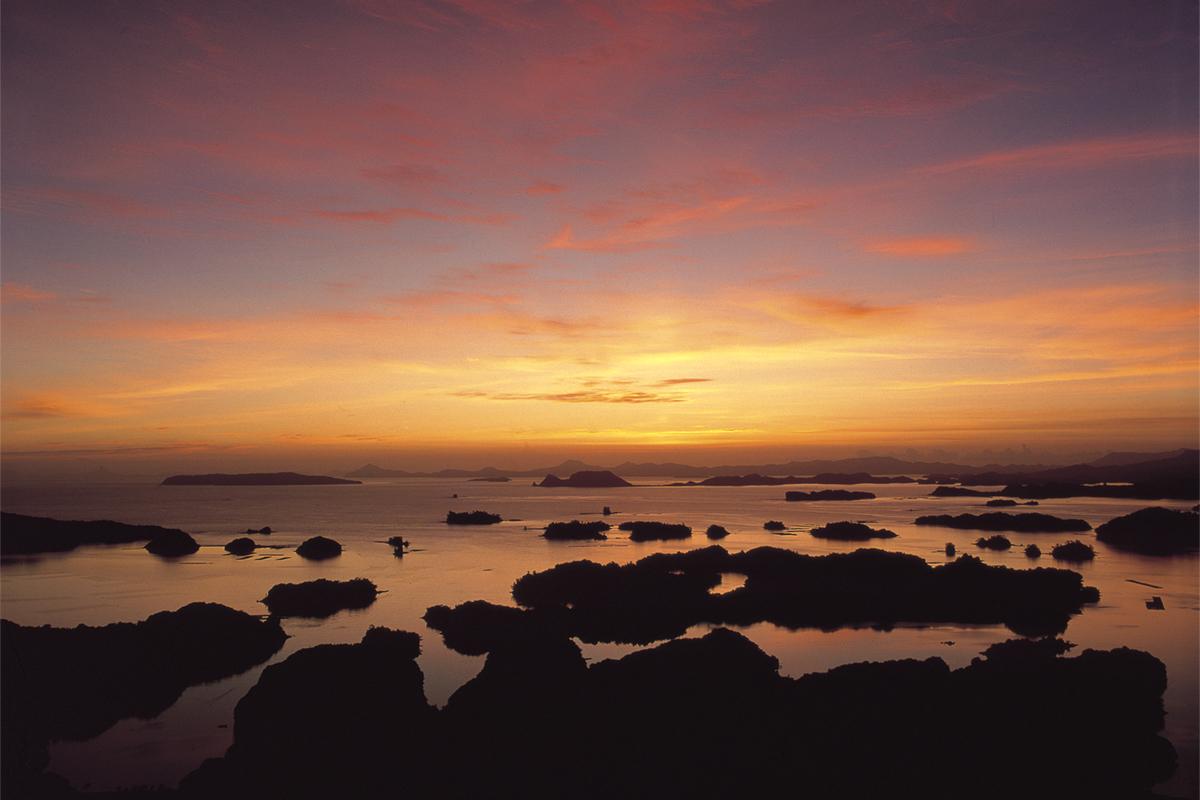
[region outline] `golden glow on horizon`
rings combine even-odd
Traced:
[[[1021,40],[1028,10],[886,6],[865,15],[852,4],[674,3],[458,4],[451,15],[406,2],[382,18],[357,1],[298,10],[289,27],[243,25],[197,2],[132,20],[133,5],[99,20],[84,7],[53,15],[19,0],[6,9],[6,102],[0,405],[4,454],[288,451],[300,448],[694,448],[1022,445],[1142,449],[1194,444],[1200,433],[1196,164],[1195,83],[1194,32],[1131,6],[1097,28],[1067,26],[1037,40],[1016,78],[1009,56],[971,42]],[[1139,46],[1111,47],[1136,22]]]

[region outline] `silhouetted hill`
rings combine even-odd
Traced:
[[[690,465],[672,462],[626,462],[610,467],[599,466],[576,460],[568,460],[556,465],[529,469],[506,469],[489,466],[477,469],[447,469],[423,472],[387,469],[374,464],[367,464],[344,474],[352,478],[420,477],[444,478],[499,477],[538,477],[548,474],[568,474],[581,471],[610,471],[618,474],[642,477],[668,477],[705,478],[715,476],[738,476],[756,473],[771,476],[814,475],[821,473],[886,475],[967,474],[988,471],[1004,471],[1014,473],[1043,469],[1046,465],[998,465],[970,466],[957,463],[909,461],[888,457],[858,457],[846,459],[795,461],[781,463],[703,466]]]
[[[1016,474],[993,472],[960,476],[964,485],[1006,485],[1003,495],[1038,498],[1089,495],[1157,499],[1163,498],[1192,499],[1200,496],[1200,450],[1184,449],[1175,455],[1143,462],[1123,463],[1100,466],[1093,464],[1079,464]],[[1132,487],[1110,486],[1106,487],[1086,486],[1087,484],[1132,484]],[[1038,492],[1038,486],[1046,487],[1045,491]]]
[[[538,486],[553,488],[559,487],[582,488],[607,488],[628,487],[632,484],[610,471],[599,470],[597,471],[579,471],[572,474],[566,479],[559,478],[553,474],[547,474]]]
[[[85,544],[116,544],[152,540],[164,534],[182,534],[182,531],[151,525],[133,525],[106,520],[94,521],[64,521],[4,512],[0,516],[0,555],[30,554],[68,551]]]
[[[1122,452],[1112,452],[1098,459],[1088,462],[1091,466],[1101,467],[1108,466],[1120,466],[1162,460],[1176,457],[1187,453],[1187,449],[1182,448],[1174,450],[1156,453]]]
[[[1111,453],[1091,463],[1053,467],[1042,464],[989,464],[980,466],[938,461],[911,461],[888,456],[876,456],[784,462],[780,463],[698,466],[672,462],[626,462],[610,467],[597,466],[577,460],[569,460],[557,465],[530,469],[505,469],[490,466],[472,470],[448,469],[430,472],[393,471],[370,463],[347,473],[352,478],[418,477],[449,478],[501,477],[530,478],[579,472],[612,472],[624,476],[703,479],[704,485],[759,485],[750,481],[758,477],[764,485],[797,482],[839,483],[908,482],[891,476],[935,476],[947,483],[959,481],[967,485],[1007,485],[1026,482],[1090,483],[1107,481],[1138,483],[1171,481],[1172,487],[1200,483],[1200,451],[1184,449],[1162,453]],[[1160,497],[1196,496],[1175,488]]]
[[[165,478],[160,485],[204,485],[237,486],[298,485],[322,485],[333,484],[340,485],[359,484],[361,481],[325,476],[307,475],[291,472],[281,472],[279,473],[259,473],[227,474],[223,473],[190,475],[175,475]]]

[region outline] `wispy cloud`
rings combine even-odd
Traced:
[[[53,301],[57,298],[56,293],[38,289],[27,284],[5,281],[0,287],[0,297],[3,303],[18,303],[35,304]]]
[[[558,194],[564,191],[565,187],[561,184],[545,181],[535,181],[527,186],[524,190],[525,194],[531,196],[541,196]]]
[[[685,402],[684,395],[641,391],[621,392],[587,391],[558,393],[501,393],[488,395],[489,399],[509,401],[544,401],[564,403],[599,403],[622,404],[671,403]]]
[[[902,257],[932,257],[954,255],[970,252],[976,248],[973,240],[965,237],[927,236],[877,240],[867,243],[864,248],[867,252]]]
[[[1024,169],[1057,170],[1091,168],[1117,162],[1186,157],[1195,158],[1200,141],[1195,134],[1165,133],[1149,133],[1140,135],[1070,140],[989,152],[970,157],[919,168],[917,172],[934,175],[966,171],[991,171]]]
[[[350,223],[388,224],[405,219],[446,220],[446,215],[418,208],[386,208],[384,209],[370,209],[348,210],[319,209],[312,212],[314,216],[335,222]]]

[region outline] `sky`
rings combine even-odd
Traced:
[[[553,456],[716,462],[875,452],[1052,462],[1086,453],[1195,446],[1200,432],[1197,236],[1197,7],[1193,2],[887,2],[370,0],[194,2],[7,0],[3,5],[0,404],[5,465],[92,459],[111,464],[300,466],[381,461],[396,467],[536,463]]]

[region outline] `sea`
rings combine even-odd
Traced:
[[[104,519],[182,528],[202,545],[193,556],[169,560],[150,555],[140,544],[81,547],[72,552],[8,561],[0,567],[0,617],[25,625],[77,626],[137,620],[196,601],[216,602],[254,614],[266,613],[261,601],[273,584],[366,577],[384,591],[371,607],[322,619],[285,619],[288,641],[268,664],[315,644],[357,642],[369,626],[386,626],[420,633],[426,696],[439,706],[482,668],[483,658],[455,654],[421,619],[427,607],[479,599],[511,605],[511,583],[524,574],[574,560],[627,563],[655,552],[675,552],[711,545],[703,532],[712,523],[731,531],[720,544],[732,551],[767,545],[815,555],[854,550],[864,545],[815,539],[810,528],[838,520],[862,521],[899,534],[870,546],[915,554],[936,565],[946,562],[945,545],[1008,567],[1059,566],[1077,570],[1102,598],[1072,618],[1064,637],[1080,651],[1126,646],[1151,652],[1168,666],[1165,733],[1180,754],[1179,770],[1157,790],[1176,797],[1199,798],[1200,562],[1196,555],[1163,557],[1129,554],[1095,541],[1094,534],[1007,534],[1015,547],[1002,553],[974,546],[981,532],[913,525],[917,515],[985,511],[983,498],[934,498],[929,485],[903,484],[839,487],[873,491],[876,500],[785,503],[784,491],[828,487],[813,485],[738,487],[667,486],[678,478],[633,479],[633,487],[606,489],[539,488],[526,478],[499,483],[450,478],[367,479],[360,485],[274,486],[162,486],[152,482],[2,486],[0,504],[5,511],[72,520]],[[234,707],[256,681],[265,664],[231,678],[187,689],[173,706],[152,719],[125,719],[92,740],[54,743],[48,767],[81,789],[104,790],[137,785],[173,785],[207,758],[221,756],[232,742]],[[782,673],[794,677],[852,662],[939,657],[955,668],[966,665],[990,645],[1015,636],[1004,627],[947,625],[793,631],[762,622],[739,630],[780,661]],[[1036,511],[1086,520],[1094,526],[1149,505],[1188,509],[1190,502],[1072,498],[1042,501]],[[634,543],[615,525],[635,518],[687,523],[696,533],[686,541]],[[606,542],[551,542],[540,535],[547,522],[605,519],[614,525]],[[339,558],[313,563],[297,556],[294,547],[315,534],[335,538],[345,549]],[[1096,559],[1081,564],[1056,562],[1048,555],[1053,545],[1077,537],[1094,544]],[[252,537],[265,548],[246,558],[227,554],[222,546],[247,530],[271,526],[272,535]],[[503,515],[504,523],[487,526],[448,526],[443,522],[448,511],[482,510]],[[623,656],[636,646],[580,644],[591,661]],[[412,543],[408,554],[397,558],[385,540],[398,534]],[[1035,562],[1023,555],[1027,543],[1037,543],[1045,555]],[[762,528],[766,520],[782,520],[787,530],[776,534]],[[1164,610],[1147,609],[1151,596],[1162,597]],[[710,626],[695,626],[687,636],[702,636]],[[734,575],[718,591],[738,585]]]

